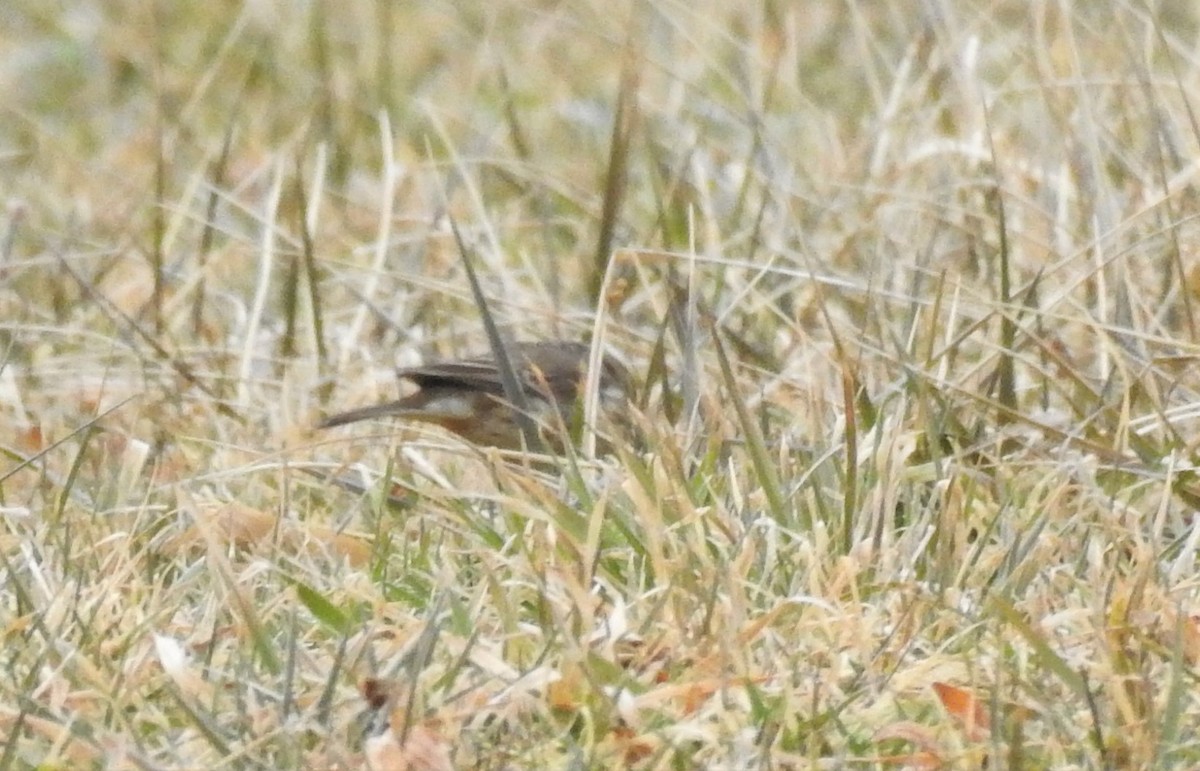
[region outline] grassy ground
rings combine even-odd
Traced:
[[[1196,233],[1200,16],[1192,3],[574,2],[53,3],[7,0],[0,11],[0,193],[0,634],[0,767],[9,768],[926,768],[1184,768],[1200,766],[1197,415],[1200,266]],[[475,268],[496,322],[524,339],[602,337],[640,381],[615,454],[528,465],[471,447],[436,429],[381,423],[314,433],[319,415],[394,395],[394,366],[487,348],[480,311],[469,290],[463,254]]]

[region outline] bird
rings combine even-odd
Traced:
[[[522,448],[523,434],[515,412],[505,394],[500,370],[492,353],[457,359],[442,360],[398,370],[398,377],[415,385],[418,390],[399,399],[330,415],[320,422],[317,428],[325,429],[379,417],[394,417],[438,425],[476,445],[513,450]],[[529,416],[542,437],[559,446],[558,427],[571,424],[579,408],[591,347],[581,342],[552,340],[548,341],[508,343],[506,351],[529,410]],[[630,395],[631,381],[627,368],[607,354],[601,360],[598,385],[600,406],[608,411],[618,406]]]

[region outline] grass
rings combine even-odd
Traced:
[[[6,120],[0,123],[0,426],[0,635],[0,767],[7,768],[1155,768],[1200,766],[1197,397],[1196,105],[1200,68],[1191,50],[1200,22],[1193,5],[805,3],[443,4],[50,4],[9,0],[0,30]],[[322,414],[394,395],[394,366],[489,348],[467,260],[495,325],[521,339],[602,337],[640,382],[615,451],[533,463],[468,446],[435,429],[383,423],[321,433],[310,430]]]

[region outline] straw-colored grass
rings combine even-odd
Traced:
[[[1197,577],[1200,260],[1196,235],[1200,16],[1192,3],[592,2],[53,3],[7,0],[0,14],[0,193],[0,635],[0,768],[770,768],[1200,768],[1200,582]],[[395,395],[394,367],[489,348],[466,266],[472,266],[497,326],[519,338],[602,339],[639,380],[614,452],[529,461],[470,446],[439,429],[383,422],[315,433],[320,415]]]

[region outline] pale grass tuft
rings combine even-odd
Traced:
[[[157,5],[120,0],[76,8],[8,0],[0,36],[0,78],[10,115],[0,126],[0,425],[0,630],[7,637],[0,702],[0,767],[217,768],[1143,768],[1200,766],[1197,426],[1200,288],[1195,211],[1199,16],[1192,4],[864,3],[414,3]],[[465,259],[500,330],[521,339],[590,339],[628,364],[639,388],[620,416],[594,414],[579,453],[534,458],[471,447],[435,428],[387,423],[315,433],[318,414],[395,394],[392,367],[488,348]]]

